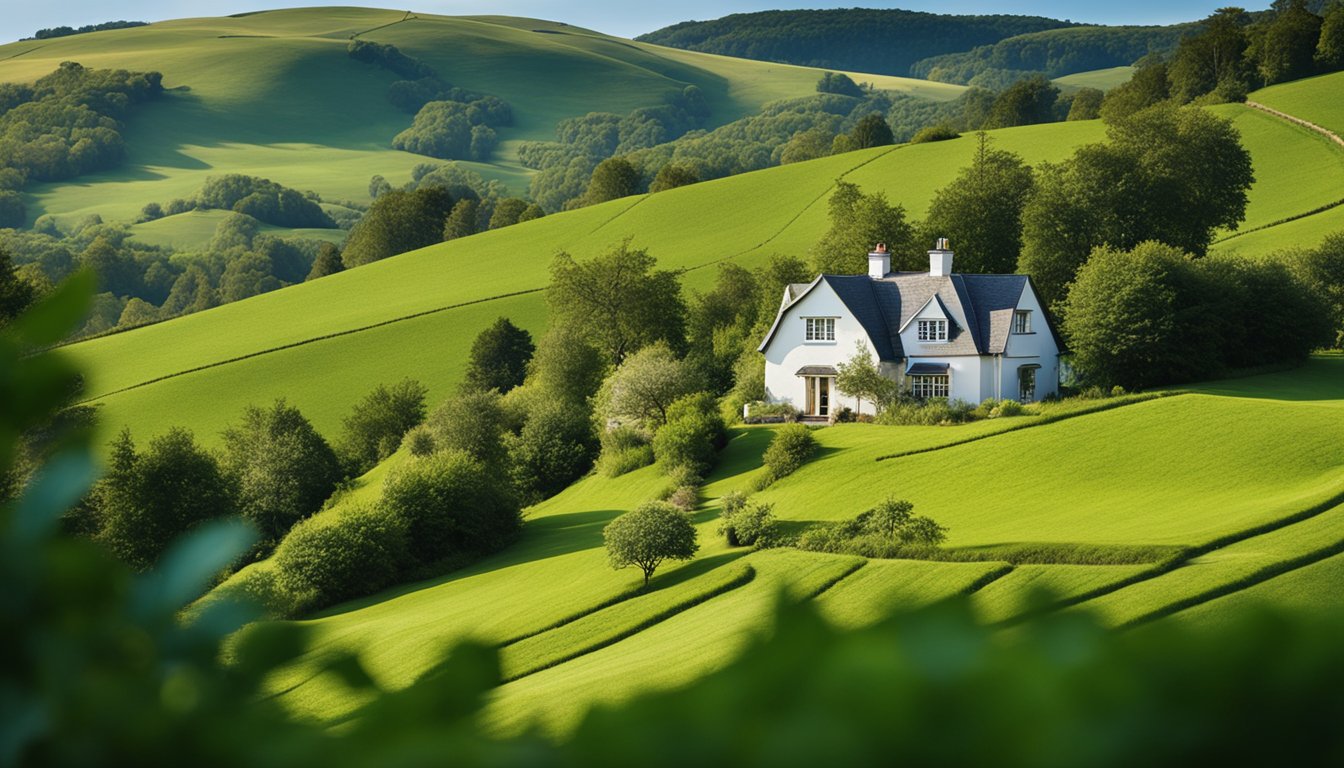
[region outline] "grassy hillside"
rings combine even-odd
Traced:
[[[1066,91],[1084,88],[1093,88],[1105,91],[1127,82],[1132,76],[1135,70],[1134,66],[1119,66],[1110,68],[1074,73],[1053,79],[1054,84]]]
[[[1320,98],[1325,93],[1337,93],[1344,88],[1344,71],[1276,85],[1251,93],[1250,99],[1321,126],[1339,135],[1344,135],[1344,101],[1338,98]]]
[[[714,126],[756,111],[765,101],[813,93],[819,70],[675,51],[631,42],[558,23],[503,17],[448,17],[361,8],[310,8],[169,21],[145,26],[0,46],[0,82],[32,81],[70,59],[88,66],[161,71],[168,94],[132,116],[124,133],[130,149],[128,161],[117,169],[69,182],[31,186],[30,218],[52,213],[63,226],[95,212],[107,220],[130,220],[145,203],[190,196],[211,173],[234,172],[268,177],[290,187],[315,190],[328,200],[368,200],[368,178],[380,173],[396,185],[406,180],[414,164],[433,159],[390,149],[391,137],[411,124],[411,117],[390,106],[384,91],[395,75],[346,56],[350,36],[394,45],[432,65],[452,84],[497,95],[513,104],[516,125],[501,132],[502,145],[492,163],[464,163],[488,178],[500,179],[517,192],[525,191],[530,172],[515,161],[518,141],[552,138],[557,121],[591,111],[624,112],[661,103],[663,97],[692,83],[702,88],[713,110]],[[877,86],[940,99],[955,98],[961,88],[901,78],[863,75]]]
[[[285,396],[300,407],[325,434],[333,435],[351,404],[376,384],[411,376],[429,385],[431,399],[441,398],[455,386],[467,346],[478,330],[502,314],[536,332],[544,326],[543,289],[551,256],[560,249],[584,258],[603,251],[627,236],[650,250],[664,267],[688,270],[684,283],[693,288],[709,284],[715,264],[729,259],[751,267],[774,253],[804,255],[826,228],[825,198],[838,177],[884,193],[919,218],[937,189],[968,163],[974,150],[974,136],[951,141],[862,151],[613,202],[427,248],[321,280],[161,324],[72,346],[68,349],[91,373],[89,398],[101,405],[107,430],[130,424],[140,434],[154,434],[173,425],[188,426],[209,442],[246,405]],[[1343,224],[1341,208],[1275,226],[1267,226],[1344,197],[1344,173],[1299,174],[1302,167],[1344,169],[1344,152],[1308,131],[1239,105],[1215,108],[1234,120],[1253,156],[1256,177],[1243,230],[1264,228],[1224,239],[1214,251],[1260,256],[1291,245],[1310,246]],[[993,131],[995,145],[1021,153],[1030,162],[1064,159],[1075,146],[1104,137],[1102,123],[1091,120]]]
[[[724,664],[751,635],[767,630],[775,592],[816,599],[828,618],[854,626],[954,594],[970,593],[985,620],[1002,621],[1022,613],[1036,588],[1098,610],[1112,624],[1208,610],[1199,606],[1245,584],[1255,591],[1290,588],[1303,604],[1329,600],[1332,560],[1319,557],[1320,549],[1344,541],[1344,456],[1335,449],[1344,437],[1344,357],[1324,357],[1301,370],[1213,384],[1188,393],[1038,425],[1028,417],[951,428],[848,426],[818,430],[823,449],[810,464],[760,495],[784,522],[839,518],[891,493],[904,497],[951,528],[951,545],[997,545],[1046,540],[1140,544],[1162,541],[1202,549],[1174,568],[1153,563],[1121,566],[883,561],[781,550],[751,553],[729,549],[714,532],[717,497],[754,479],[770,428],[739,429],[709,479],[705,506],[695,516],[703,549],[694,560],[662,569],[648,593],[638,593],[639,574],[608,569],[599,531],[611,518],[655,494],[667,481],[651,466],[615,479],[593,476],[530,510],[521,543],[463,571],[330,609],[307,623],[318,649],[271,683],[285,705],[310,716],[340,719],[369,699],[316,672],[326,654],[353,650],[383,687],[398,688],[423,674],[445,644],[469,636],[500,646],[507,683],[493,695],[485,723],[500,732],[517,732],[533,722],[562,733],[592,704],[619,702],[639,690],[676,686]],[[934,448],[929,452],[896,460],[873,460],[894,448]],[[1246,582],[1269,566],[1287,572],[1271,581]],[[984,439],[951,447],[968,436]]]

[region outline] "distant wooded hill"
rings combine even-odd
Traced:
[[[934,56],[965,51],[1019,35],[1074,26],[1071,22],[1041,17],[1006,15],[949,15],[899,10],[855,9],[776,11],[736,14],[710,21],[687,21],[636,38],[642,41],[685,49],[762,60],[862,72],[907,75],[915,62]]]
[[[1195,25],[1103,27],[1082,25],[1044,17],[944,15],[900,10],[838,9],[828,10],[773,11],[732,15],[712,21],[679,23],[641,36],[639,40],[686,49],[763,60],[847,70],[918,77],[967,84],[980,75],[980,83],[995,88],[1017,71],[1041,72],[1054,76],[1131,64],[1149,52],[1173,51],[1181,36],[1193,30]]]

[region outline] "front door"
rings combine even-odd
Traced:
[[[804,414],[810,416],[829,417],[829,401],[830,377],[808,376],[805,379],[806,392],[805,399],[806,405]]]
[[[1024,403],[1033,402],[1035,398],[1036,378],[1037,367],[1033,366],[1023,366],[1018,369],[1019,373],[1019,402]]]

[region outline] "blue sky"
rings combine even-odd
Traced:
[[[1128,2],[1070,2],[1066,0],[1009,0],[1005,2],[985,2],[981,0],[910,0],[897,3],[865,3],[860,0],[793,2],[786,0],[684,0],[674,3],[649,3],[638,0],[591,0],[584,2],[552,0],[418,0],[411,10],[445,14],[496,14],[528,16],[563,21],[616,35],[632,36],[683,20],[715,18],[736,12],[781,8],[830,7],[895,7],[944,13],[1006,13],[1039,15],[1093,23],[1162,24],[1203,18],[1227,0],[1132,0]],[[77,26],[117,19],[153,21],[192,16],[211,16],[269,8],[330,4],[394,7],[389,3],[373,0],[327,3],[317,0],[74,0],[0,0],[0,42],[29,36],[37,29],[62,25]],[[1267,6],[1268,2],[1248,4],[1252,11]]]

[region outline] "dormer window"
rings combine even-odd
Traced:
[[[1014,316],[1014,328],[1013,332],[1016,334],[1028,334],[1032,333],[1031,326],[1031,318],[1032,312],[1029,310],[1016,310]]]
[[[917,339],[922,342],[944,342],[948,340],[948,324],[946,319],[919,319],[917,323]]]
[[[810,317],[805,319],[805,341],[812,342],[826,342],[835,340],[835,318],[820,318]]]

